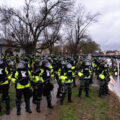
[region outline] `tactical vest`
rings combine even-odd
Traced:
[[[7,67],[1,66],[0,69],[0,85],[4,85],[9,84],[9,79],[7,78],[9,73],[7,69]]]

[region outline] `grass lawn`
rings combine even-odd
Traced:
[[[15,87],[13,85],[12,88],[11,86],[9,90],[10,92],[9,91],[10,98],[10,109],[11,109],[16,106],[16,98]],[[2,103],[1,106],[2,106],[2,110],[0,114],[1,115],[5,114],[6,113],[5,104],[6,103]],[[1,102],[1,97],[0,100]],[[0,93],[0,95],[1,95],[1,94]]]
[[[82,97],[83,98],[78,98],[78,88],[74,88],[72,97],[73,103],[67,103],[67,98],[63,106],[59,105],[56,105],[55,110],[55,115],[50,119],[53,120],[120,120],[120,104],[116,96],[115,96],[112,92],[110,96],[106,96],[105,98],[100,98],[97,96],[98,90],[97,88],[90,88],[90,98],[86,98],[83,92]]]

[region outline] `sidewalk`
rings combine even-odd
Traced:
[[[47,107],[47,102],[45,97],[44,96],[41,102],[41,112],[39,113],[36,112],[36,104],[35,106],[32,102],[32,98],[31,100],[31,104],[32,114],[26,113],[25,108],[25,103],[22,103],[21,108],[21,115],[19,116],[16,115],[16,108],[13,108],[13,109],[10,114],[10,115],[7,116],[7,115],[0,116],[0,120],[48,120],[48,118],[52,113],[53,115],[54,111],[48,108]],[[56,85],[54,85],[54,91],[52,91],[52,104],[55,105],[57,101],[56,95],[58,86]]]

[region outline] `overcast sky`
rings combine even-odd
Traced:
[[[101,13],[101,16],[98,17],[98,22],[91,26],[89,29],[90,36],[91,36],[93,40],[100,44],[100,46],[102,49],[103,50],[120,50],[120,0],[76,0],[79,2],[77,3],[82,3],[86,8],[89,12],[95,13],[97,12]],[[6,4],[7,6],[18,7],[23,5],[23,1],[25,0],[0,0],[0,5],[4,4],[4,5]]]
[[[89,11],[93,13],[97,12],[101,13],[101,16],[99,16],[98,23],[96,23],[90,27],[89,31],[94,41],[98,42],[103,50],[108,50],[108,49],[112,50],[116,50],[116,49],[120,50],[120,0],[79,0],[77,1],[82,1],[82,4],[85,5],[88,10]]]

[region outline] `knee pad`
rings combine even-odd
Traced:
[[[61,87],[61,90],[60,90],[62,94],[65,94],[66,92],[66,88],[65,87]]]

